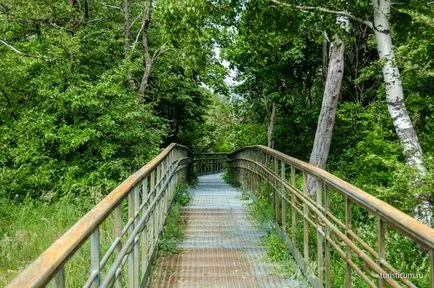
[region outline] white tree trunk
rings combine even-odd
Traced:
[[[390,0],[372,0],[374,11],[374,21],[373,26],[380,60],[383,66],[382,70],[386,91],[386,99],[388,110],[392,118],[394,127],[400,141],[407,166],[416,168],[422,177],[427,173],[423,161],[423,153],[415,130],[408,114],[404,101],[404,95],[401,77],[395,59],[390,31],[389,17],[390,15]],[[426,224],[431,225],[432,223],[433,208],[432,203],[424,199],[423,195],[419,195],[420,204],[415,209],[415,218]]]
[[[344,69],[344,44],[336,34],[330,47],[330,56],[323,99],[316,132],[312,151],[310,159],[310,163],[324,169],[328,157],[331,141],[336,112],[342,84]],[[314,178],[310,177],[308,179],[308,190],[310,194],[316,193],[318,187],[318,183]]]
[[[268,128],[267,135],[268,141],[267,146],[271,148],[274,148],[274,139],[273,135],[276,118],[276,105],[274,101],[273,101],[272,105],[272,109],[269,123]]]
[[[423,163],[422,152],[417,136],[405,106],[403,88],[400,73],[395,60],[390,32],[389,18],[390,12],[390,0],[373,0],[374,12],[374,29],[380,61],[383,65],[382,71],[385,84],[387,107],[392,118],[395,129],[401,143],[405,160],[409,165],[418,169],[422,174],[426,173],[425,168]]]

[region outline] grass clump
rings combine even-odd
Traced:
[[[296,280],[304,280],[304,277],[300,269],[296,264],[294,260],[288,251],[287,244],[283,240],[278,233],[277,229],[273,229],[263,238],[263,244],[266,248],[267,253],[267,257],[270,262],[278,264],[276,268],[271,272],[276,275],[289,277]]]
[[[36,258],[79,219],[93,206],[93,202],[85,197],[64,197],[52,203],[37,200],[27,199],[20,203],[5,199],[0,200],[0,286],[3,287]]]
[[[180,212],[181,207],[185,206],[189,203],[191,198],[187,190],[187,185],[183,184],[179,184],[175,192],[175,196],[173,204],[168,216],[167,216],[165,225],[163,229],[163,232],[158,245],[159,253],[164,254],[175,254],[179,252],[177,245],[179,240],[183,239],[184,235],[184,228],[187,221],[181,217]]]
[[[224,175],[223,176],[224,181],[229,184],[235,187],[240,187],[240,183],[237,182],[234,177],[231,167],[228,165],[227,164]]]
[[[196,173],[193,172],[190,174],[189,185],[192,187],[198,186],[197,185],[199,181],[198,182],[198,177]]]
[[[256,222],[260,224],[267,232],[263,239],[262,244],[265,246],[267,255],[267,260],[278,265],[276,267],[272,272],[273,274],[281,276],[289,277],[296,280],[304,280],[304,277],[301,271],[296,265],[295,261],[289,253],[287,245],[279,234],[279,232],[273,218],[274,212],[272,204],[265,195],[265,186],[263,184],[261,188],[262,193],[253,201],[249,205],[250,211]],[[250,195],[247,191],[243,191],[243,195]]]

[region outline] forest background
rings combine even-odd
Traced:
[[[387,88],[382,72],[386,61],[379,56],[375,30],[365,23],[374,20],[374,7],[369,0],[326,1],[306,0],[296,4],[291,2],[234,0],[137,1],[64,0],[48,1],[0,0],[0,283],[6,283],[114,187],[172,142],[183,144],[197,152],[212,151],[231,151],[247,145],[263,144],[305,161],[310,159],[322,103],[330,49],[337,34],[344,45],[344,67],[326,169],[407,213],[412,214],[422,195],[432,205],[434,196],[434,93],[434,10],[433,2],[418,0],[402,0],[390,6],[390,35],[393,40],[394,64],[400,70],[406,108],[421,148],[424,172],[409,163],[399,134],[388,110]]]

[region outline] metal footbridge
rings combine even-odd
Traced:
[[[9,284],[7,288],[42,287],[205,287],[429,287],[434,288],[434,230],[377,198],[323,170],[277,151],[263,146],[250,146],[231,153],[194,154],[186,147],[172,143],[152,160],[118,186],[25,269]],[[274,225],[277,229],[295,263],[292,273],[279,274],[277,264],[268,261],[262,240],[268,230],[255,222],[248,210],[248,203],[255,200],[257,196],[266,199],[273,209]],[[185,220],[184,237],[177,245],[181,253],[158,256],[158,243],[167,216],[172,206],[178,184],[187,183],[197,175],[199,179],[198,185],[189,188],[192,198],[189,204],[181,209],[181,217]],[[397,250],[402,240],[412,244],[416,251],[412,259],[395,259],[397,254],[407,258],[408,252],[388,254],[392,249]],[[241,197],[241,192],[223,181],[221,173],[226,169],[234,181],[249,192],[251,198]],[[423,282],[407,267],[420,267],[425,274]],[[397,263],[411,263],[412,265],[397,265]]]

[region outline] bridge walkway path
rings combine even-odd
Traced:
[[[241,288],[268,287],[284,288],[289,287],[309,287],[305,281],[293,279],[279,275],[279,267],[267,260],[265,247],[261,243],[266,231],[257,224],[249,213],[248,200],[243,200],[240,191],[225,183],[221,174],[213,174],[199,177],[199,182],[197,186],[190,189],[192,198],[189,204],[181,210],[181,215],[186,221],[184,239],[177,245],[181,253],[165,256],[160,256],[156,265],[155,277],[151,281],[151,288],[157,287],[168,288],[173,287],[198,288],[225,287],[229,288],[237,287]]]

